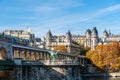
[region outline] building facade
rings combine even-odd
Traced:
[[[68,52],[68,53],[79,54],[80,52],[80,48],[79,44],[72,40],[72,36],[70,31],[67,32],[66,35],[60,36],[53,36],[50,30],[49,30],[46,35],[45,41],[46,43],[46,48],[48,49],[55,50],[53,49],[59,45],[62,45],[66,47]]]
[[[35,39],[35,35],[31,33],[30,27],[28,27],[26,31],[22,30],[5,30],[1,33],[3,34],[13,36],[24,39],[30,40],[34,40]]]
[[[78,53],[79,55],[80,49],[80,45],[87,46],[91,48],[91,49],[95,49],[95,48],[99,41],[98,34],[98,32],[95,26],[92,31],[90,29],[86,30],[85,35],[72,35],[70,31],[67,32],[66,35],[58,36],[53,36],[50,30],[47,32],[45,41],[46,43],[46,48],[49,49],[53,50],[55,46],[56,47],[58,45],[63,45],[68,49],[66,50],[70,53],[76,53],[74,54]]]
[[[102,37],[100,41],[101,44],[106,44],[112,41],[118,41],[120,44],[120,35],[112,34],[111,34],[110,30],[109,33],[106,29],[105,31],[104,29]]]
[[[86,47],[90,47],[91,49],[95,49],[95,48],[99,42],[99,38],[97,28],[96,30],[96,26],[95,28],[94,26],[92,30],[88,29],[86,31],[84,35],[72,35],[72,40],[76,41],[79,45]]]

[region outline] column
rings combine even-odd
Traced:
[[[24,50],[23,56],[24,54],[23,60],[26,60],[26,50]]]
[[[68,56],[68,60],[70,60],[70,56]]]
[[[26,60],[25,57],[26,59],[25,55],[26,57],[25,51],[26,50],[22,49],[21,54],[21,58],[24,60]]]
[[[44,57],[44,53],[42,51],[42,60],[46,59]]]
[[[38,52],[38,58],[40,61],[40,52]]]
[[[15,53],[15,58],[19,58],[18,48],[17,50],[16,48]]]
[[[33,51],[31,51],[31,60],[35,60],[35,56]]]
[[[35,62],[37,58],[36,51],[34,51],[35,60]]]
[[[44,53],[44,60],[46,60],[46,53]]]
[[[44,59],[43,58],[43,56],[41,52],[39,52],[40,56],[40,60]]]
[[[46,54],[46,60],[50,59],[49,58],[49,54],[47,52]]]
[[[26,54],[26,60],[30,61],[31,59],[31,55],[29,51],[27,49]]]
[[[27,58],[26,54],[26,50],[24,50],[24,60],[28,59]]]
[[[32,58],[31,51],[29,51],[30,58],[29,60],[30,62]]]
[[[13,80],[23,80],[22,77],[22,67],[20,66],[14,67],[15,69],[14,68],[15,73],[14,77],[15,75],[15,79]]]
[[[25,80],[28,80],[28,67],[26,67],[25,70]]]
[[[15,49],[13,47],[13,57],[12,57],[14,60],[15,56]]]
[[[18,58],[21,58],[21,49],[18,49],[18,56],[19,54]]]

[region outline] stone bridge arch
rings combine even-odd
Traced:
[[[4,60],[8,59],[8,54],[7,50],[3,47],[0,47],[0,60]]]
[[[12,45],[7,43],[1,42],[0,43],[0,58],[3,59],[12,59],[13,53],[13,49]]]

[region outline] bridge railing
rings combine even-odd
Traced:
[[[54,61],[50,60],[39,60],[37,61],[22,61],[22,64],[25,65],[80,65],[80,63],[75,61],[69,60],[58,60]]]

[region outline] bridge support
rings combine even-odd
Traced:
[[[80,67],[70,67],[72,66],[67,67],[63,66],[65,67],[50,67],[46,66],[42,67],[34,66],[30,65],[32,66],[19,66],[15,67],[14,72],[15,70],[15,76],[14,80],[81,80],[80,69]]]
[[[23,66],[18,66],[14,67],[15,74],[14,79],[15,80],[23,80],[23,75],[22,70],[23,72],[22,67]]]

